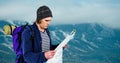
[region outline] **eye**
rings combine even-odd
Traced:
[[[46,20],[44,21],[49,22],[51,20]]]
[[[44,21],[48,21],[50,20],[46,20]]]

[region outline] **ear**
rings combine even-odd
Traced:
[[[36,23],[39,24],[41,23],[41,20],[36,20]]]

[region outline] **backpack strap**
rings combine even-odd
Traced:
[[[12,27],[9,23],[10,30],[10,32],[11,30],[10,35],[12,35]]]
[[[33,50],[34,52],[34,34],[35,34],[33,29],[31,25],[28,26],[30,29],[31,38],[30,39],[32,43]]]

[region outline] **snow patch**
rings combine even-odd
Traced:
[[[90,45],[94,47],[98,48],[98,46],[92,42],[87,40],[85,37],[86,37],[85,34],[82,34],[81,40]]]
[[[13,51],[13,47],[12,44],[8,43],[4,43],[0,44],[3,45],[10,49],[12,51]]]

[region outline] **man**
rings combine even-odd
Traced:
[[[54,56],[55,52],[54,49],[58,46],[56,45],[52,45],[51,42],[50,35],[48,29],[47,29],[51,21],[53,16],[52,17],[52,13],[50,9],[46,6],[40,6],[42,7],[38,8],[37,13],[37,17],[35,23],[32,25],[30,25],[34,31],[34,42],[32,43],[31,39],[30,41],[31,36],[30,27],[25,27],[27,28],[23,31],[22,36],[22,41],[23,45],[22,47],[23,51],[23,55],[25,63],[42,63],[46,62],[46,61]]]

